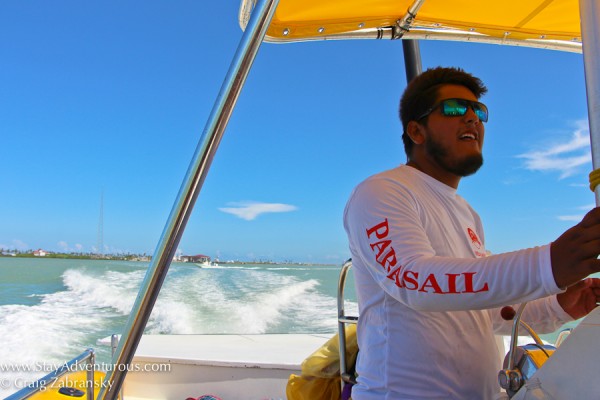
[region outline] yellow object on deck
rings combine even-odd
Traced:
[[[303,361],[301,365],[301,376],[293,374],[290,376],[286,390],[287,399],[292,400],[339,399],[341,394],[340,360],[339,353],[339,337],[337,333],[323,345]],[[346,328],[346,360],[349,365],[354,365],[358,351],[358,347],[356,335],[356,325],[348,325]]]
[[[55,380],[48,381],[45,387],[37,393],[29,398],[35,400],[64,400],[77,398],[86,399],[88,390],[94,390],[94,399],[102,385],[105,375],[103,371],[95,371],[93,382],[87,380],[87,371],[74,371],[63,376]]]

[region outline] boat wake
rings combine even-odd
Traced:
[[[169,272],[146,327],[146,334],[253,334],[276,333],[332,333],[337,329],[335,297],[325,292],[322,282],[305,269],[247,266],[216,266],[208,269],[174,265]],[[111,269],[83,267],[67,269],[60,276],[54,292],[29,295],[27,304],[8,304],[0,306],[0,335],[3,339],[3,345],[0,349],[0,373],[8,379],[19,379],[23,382],[32,382],[51,371],[42,371],[40,365],[61,364],[90,347],[96,348],[98,362],[110,362],[110,349],[97,343],[110,344],[110,335],[122,333],[146,272],[145,266],[137,265]],[[14,387],[0,393],[6,395],[15,392]],[[8,371],[9,367],[15,370],[18,365],[19,371]]]

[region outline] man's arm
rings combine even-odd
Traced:
[[[377,179],[361,184],[353,194],[346,209],[345,227],[349,237],[355,269],[360,269],[369,274],[375,283],[391,296],[409,307],[423,311],[440,311],[486,309],[527,301],[556,294],[562,291],[554,282],[550,262],[550,245],[481,258],[440,257],[434,249],[420,216],[419,206],[413,196],[413,192],[389,179]]]

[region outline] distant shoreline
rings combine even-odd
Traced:
[[[13,253],[5,252],[1,254],[0,253],[0,257],[13,258],[11,257],[20,258],[37,258],[42,259],[46,258],[71,259],[88,259],[95,260],[93,259],[104,260],[128,260],[146,258],[149,260],[152,258],[148,256],[132,255],[99,255],[85,254],[63,253],[47,253],[44,255],[35,255],[30,252]]]
[[[64,253],[47,253],[43,256],[35,255],[31,252],[13,253],[6,252],[0,253],[0,257],[7,258],[13,258],[58,259],[71,259],[94,260],[136,261],[141,262],[147,262],[151,261],[152,256],[142,255],[100,255]],[[236,260],[232,261],[213,261],[219,265],[244,265],[248,264],[259,265],[303,265],[307,266],[312,265],[335,266],[339,264],[331,263],[324,263],[283,261],[279,262],[259,260],[261,261],[243,261]],[[196,264],[193,262],[185,262],[175,260],[171,261],[183,264]]]

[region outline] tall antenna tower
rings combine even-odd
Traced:
[[[98,255],[102,255],[104,254],[103,231],[103,214],[104,192],[102,189],[100,197],[100,199],[99,221],[98,221],[97,244],[97,253]]]

